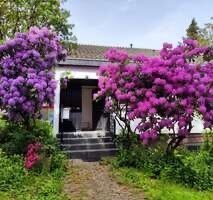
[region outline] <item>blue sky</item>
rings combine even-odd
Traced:
[[[185,34],[185,31],[194,16],[201,27],[205,23],[209,22],[213,14],[213,0],[68,0],[63,6],[70,11],[72,15],[70,22],[75,24],[74,31],[79,43],[84,44],[92,44],[112,46],[128,46],[131,42],[134,47],[159,49],[165,41],[177,44]]]

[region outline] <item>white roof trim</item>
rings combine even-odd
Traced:
[[[92,59],[78,59],[80,58],[75,59],[69,58],[64,61],[60,62],[59,63],[58,65],[60,66],[61,65],[68,65],[83,66],[90,66],[99,67],[100,65],[105,63],[109,61],[104,60]]]

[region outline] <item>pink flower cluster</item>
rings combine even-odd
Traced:
[[[33,143],[28,145],[27,150],[26,156],[25,157],[25,161],[24,165],[26,169],[32,169],[38,162],[40,160],[39,155],[39,151],[40,151],[42,146],[41,143],[37,142],[38,143]]]
[[[119,62],[123,63],[124,62],[128,59],[128,55],[127,52],[120,50],[121,51],[117,51],[117,49],[113,48],[111,49],[105,53],[105,57],[111,61],[112,62]]]
[[[128,116],[124,119],[120,114],[119,119],[129,122],[131,120],[140,119],[137,129],[141,134],[141,138],[145,144],[154,139],[161,133],[163,128],[167,128],[171,130],[176,131],[174,135],[185,137],[192,129],[192,121],[195,115],[199,114],[204,123],[205,128],[212,128],[213,120],[213,61],[202,61],[202,57],[209,52],[208,47],[200,47],[196,41],[190,39],[186,39],[174,49],[171,44],[165,43],[158,57],[147,57],[143,54],[129,57],[127,53],[119,50],[111,49],[104,55],[109,59],[109,63],[101,66],[99,72],[99,90],[95,97],[101,98],[105,98],[106,104],[106,108],[111,112],[118,113],[119,109]]]

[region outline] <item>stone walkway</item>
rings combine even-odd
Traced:
[[[64,191],[68,196],[72,200],[143,200],[143,194],[135,189],[126,187],[128,186],[121,185],[114,180],[110,173],[108,166],[102,165],[97,162],[85,162],[78,160],[74,160],[70,165],[70,172],[65,181]]]

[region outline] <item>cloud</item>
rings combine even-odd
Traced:
[[[185,36],[185,30],[188,25],[187,23],[188,21],[190,22],[191,17],[186,15],[182,14],[187,12],[183,9],[187,9],[182,6],[177,9],[178,10],[173,10],[172,12],[168,12],[162,19],[157,21],[157,23],[153,23],[151,28],[145,32],[141,39],[137,38],[139,42],[137,43],[141,46],[160,49],[161,48],[163,43],[167,42],[171,43],[175,45],[180,41],[181,41],[183,36]]]

